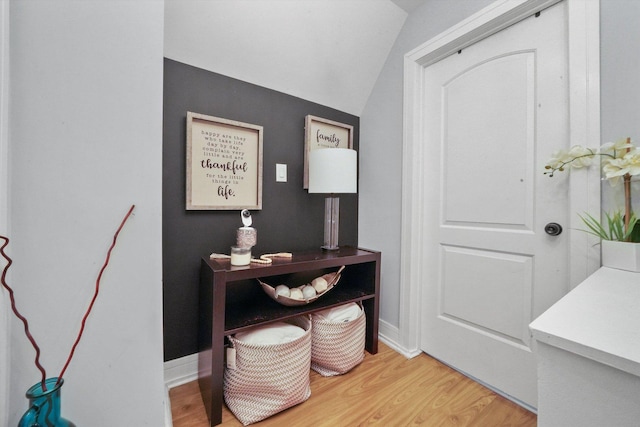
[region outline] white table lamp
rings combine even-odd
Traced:
[[[321,193],[330,194],[325,200],[324,244],[322,248],[328,250],[339,250],[338,241],[339,219],[339,199],[335,194],[344,193],[357,193],[357,152],[351,149],[339,148],[325,148],[309,151],[309,184],[308,189],[309,193]]]

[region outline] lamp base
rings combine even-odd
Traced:
[[[334,196],[325,198],[325,209],[324,232],[324,243],[321,247],[323,250],[334,251],[339,249],[338,242],[339,218],[339,197]]]

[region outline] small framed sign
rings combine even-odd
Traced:
[[[250,209],[254,210],[262,208],[262,199],[263,127],[196,113],[187,112],[186,159],[186,210],[233,210]]]
[[[305,116],[305,137],[304,160],[304,177],[303,188],[308,190],[309,169],[308,162],[309,156],[309,152],[316,149],[339,148],[344,148],[353,149],[353,126],[322,118],[310,115]]]

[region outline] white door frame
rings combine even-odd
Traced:
[[[9,222],[8,218],[9,214],[9,188],[8,133],[9,81],[9,2],[0,0],[0,233],[8,233]],[[0,404],[0,425],[8,425],[9,410],[10,354],[11,345],[9,328],[10,314],[10,308],[8,294],[3,289],[0,293],[0,342],[7,344],[0,346]],[[4,262],[0,266],[4,269]]]
[[[561,1],[567,1],[569,56],[569,117],[570,145],[600,146],[600,121],[599,18],[599,0],[498,0],[455,26],[428,41],[404,56],[404,96],[401,265],[399,336],[403,350],[409,356],[420,354],[420,316],[421,288],[424,276],[422,242],[429,237],[423,229],[423,149],[422,139],[423,131],[423,68]],[[587,212],[597,217],[600,215],[600,171],[596,167],[572,172],[569,189],[570,222],[566,230],[570,235],[570,265],[568,290],[580,283],[600,266],[599,247],[593,245],[598,242],[585,233],[573,231],[581,227],[577,213]]]

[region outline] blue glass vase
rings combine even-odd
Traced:
[[[39,382],[28,389],[26,396],[29,400],[29,408],[19,421],[18,427],[74,427],[76,425],[64,419],[60,416],[60,390],[64,381],[62,380],[56,385],[58,379],[54,377],[45,380],[47,392],[42,390],[42,384]]]

